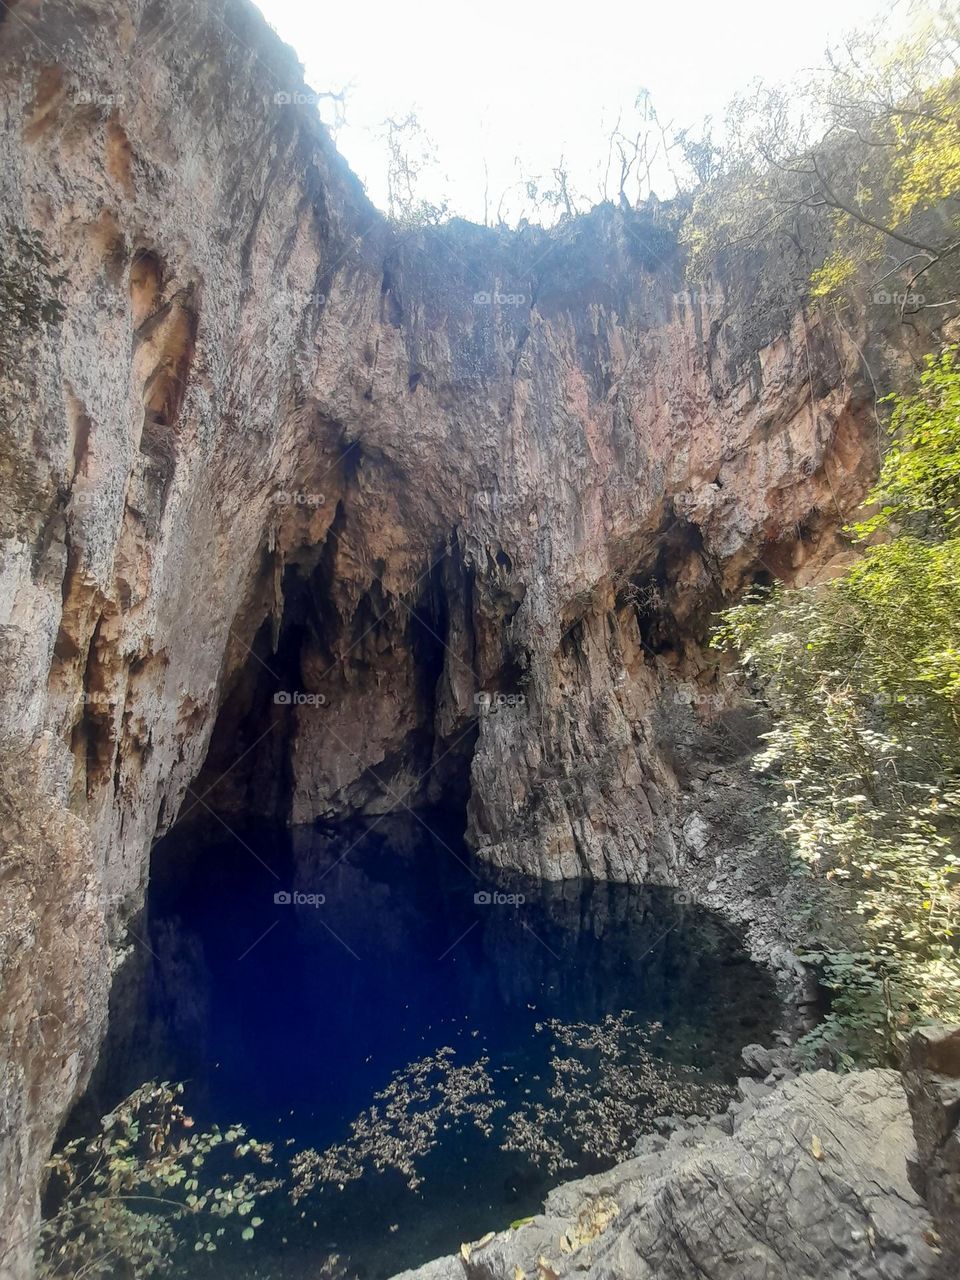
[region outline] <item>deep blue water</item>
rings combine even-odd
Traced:
[[[348,1276],[379,1280],[537,1210],[549,1186],[612,1162],[614,1141],[601,1140],[602,1157],[577,1145],[578,1104],[562,1080],[552,1099],[553,1061],[574,1054],[550,1020],[601,1026],[606,1014],[621,1018],[624,1063],[636,1066],[634,1037],[649,1027],[647,1048],[679,1086],[733,1084],[742,1043],[767,1037],[778,1015],[770,979],[750,963],[730,926],[667,890],[583,883],[544,885],[494,874],[433,818],[381,823],[373,831],[245,828],[233,836],[171,838],[154,851],[149,917],[131,960],[119,974],[112,1002],[111,1031],[94,1082],[72,1123],[82,1126],[146,1079],[187,1080],[186,1104],[198,1125],[241,1123],[258,1138],[273,1141],[281,1163],[300,1150],[341,1143],[394,1073],[448,1046],[454,1066],[484,1059],[497,1107],[484,1134],[472,1118],[440,1120],[435,1147],[415,1164],[422,1181],[414,1190],[395,1168],[314,1190],[296,1206],[281,1192],[256,1209],[266,1220],[253,1242],[185,1258],[176,1275],[238,1278]],[[501,1150],[509,1120],[539,1101],[562,1113],[561,1138],[575,1167],[552,1172],[523,1151]],[[579,1052],[585,1087],[604,1089],[596,1074],[611,1057],[608,1042]],[[622,1146],[645,1125],[636,1107],[616,1139]],[[648,1111],[671,1110],[656,1097]]]

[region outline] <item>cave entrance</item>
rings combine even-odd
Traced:
[[[467,663],[471,641],[445,566],[427,577],[417,597],[398,606],[374,586],[346,613],[334,606],[333,564],[322,549],[283,571],[281,625],[267,611],[226,690],[207,760],[176,825],[153,850],[147,907],[112,992],[110,1028],[94,1081],[71,1124],[82,1133],[146,1080],[183,1081],[190,1133],[220,1136],[168,1194],[201,1196],[252,1174],[236,1216],[204,1224],[172,1261],[175,1280],[339,1277],[378,1280],[456,1249],[494,1225],[533,1214],[560,1178],[596,1173],[628,1154],[655,1114],[719,1108],[736,1086],[741,1043],[768,1038],[780,1012],[771,977],[753,965],[729,925],[666,890],[599,882],[537,883],[474,860],[463,841],[466,778],[475,735],[472,692],[453,695],[452,653]],[[251,1140],[270,1145],[270,1166],[262,1166]]]
[[[190,1171],[199,1192],[223,1173],[233,1180],[249,1166],[249,1138],[273,1144],[269,1174],[282,1184],[254,1199],[255,1237],[243,1240],[243,1219],[227,1221],[214,1253],[189,1247],[173,1263],[176,1280],[246,1280],[281,1274],[291,1280],[344,1275],[377,1280],[450,1252],[494,1226],[537,1212],[547,1191],[561,1179],[594,1173],[626,1155],[657,1114],[720,1108],[736,1086],[741,1043],[767,1039],[779,1015],[771,977],[751,963],[729,925],[666,890],[597,882],[535,883],[473,862],[453,831],[406,813],[339,825],[285,827],[257,821],[201,840],[197,829],[175,830],[154,852],[154,881],[142,941],[114,988],[110,1033],[86,1107],[101,1115],[146,1079],[183,1080],[192,1134],[233,1131],[228,1158]]]
[[[396,810],[441,809],[465,827],[470,764],[477,735],[475,707],[468,697],[456,703],[452,690],[473,685],[472,635],[461,625],[452,638],[450,595],[456,593],[455,609],[468,618],[472,581],[456,561],[425,574],[411,599],[394,599],[376,579],[346,614],[333,603],[335,564],[328,543],[285,564],[280,584],[281,610],[268,612],[248,646],[235,639],[240,652],[213,731],[205,763],[182,806],[178,823],[212,818],[259,818],[291,824],[374,816]]]

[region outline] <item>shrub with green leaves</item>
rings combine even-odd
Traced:
[[[956,347],[929,358],[915,394],[890,397],[892,442],[871,500],[878,512],[850,531],[864,547],[863,556],[838,579],[796,590],[779,585],[726,612],[713,640],[718,647],[738,650],[744,665],[759,679],[775,720],[757,765],[778,775],[786,830],[797,856],[797,874],[808,878],[817,907],[807,922],[811,956],[833,996],[827,1019],[804,1043],[811,1056],[846,1063],[895,1061],[900,1039],[909,1026],[928,1018],[960,1019],[960,965],[956,932],[960,908],[960,543],[960,373]]]
[[[165,1272],[179,1250],[214,1252],[229,1230],[250,1241],[263,1220],[255,1212],[258,1200],[281,1186],[281,1181],[264,1172],[273,1165],[272,1146],[249,1137],[241,1126],[199,1132],[179,1101],[184,1086],[165,1082],[144,1084],[102,1120],[97,1136],[72,1140],[48,1161],[50,1212],[42,1224],[37,1251],[37,1275],[42,1280],[58,1277],[127,1277],[134,1280]]]

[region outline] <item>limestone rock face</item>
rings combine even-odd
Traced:
[[[821,1071],[790,1081],[766,1095],[732,1134],[710,1133],[689,1142],[678,1132],[660,1149],[614,1167],[610,1172],[561,1186],[549,1195],[542,1216],[464,1249],[461,1254],[400,1275],[395,1280],[517,1280],[520,1275],[540,1278],[573,1276],[594,1280],[615,1276],[628,1280],[686,1280],[699,1275],[718,1280],[765,1280],[774,1275],[796,1280],[918,1280],[929,1275],[936,1260],[929,1216],[907,1179],[907,1160],[914,1148],[906,1099],[897,1073],[877,1070],[844,1077]]]
[[[0,197],[5,225],[38,232],[62,275],[63,319],[26,334],[0,385],[0,750],[18,766],[3,777],[18,854],[3,865],[14,924],[3,936],[0,1023],[13,1067],[0,1082],[0,1238],[20,1240],[35,1211],[39,1166],[99,1044],[116,947],[142,904],[150,846],[179,818],[254,811],[295,821],[442,802],[467,806],[468,837],[484,858],[545,876],[677,880],[703,832],[680,833],[677,776],[657,716],[689,688],[678,715],[721,718],[735,701],[701,642],[708,612],[754,580],[825,572],[838,549],[836,529],[862,496],[874,464],[874,385],[903,349],[796,307],[758,316],[749,279],[719,277],[708,297],[688,290],[669,212],[600,210],[551,231],[500,232],[464,224],[399,233],[372,208],[309,107],[297,62],[246,1],[59,0],[5,7],[0,22]],[[43,983],[54,965],[63,1005],[49,1010]]]

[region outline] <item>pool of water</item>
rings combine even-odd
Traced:
[[[173,1274],[239,1280],[347,1276],[378,1280],[537,1211],[547,1190],[559,1181],[603,1168],[628,1151],[654,1115],[716,1105],[736,1080],[741,1045],[767,1037],[778,1016],[771,979],[749,961],[730,926],[671,890],[574,882],[546,885],[494,873],[434,817],[339,830],[247,828],[217,838],[169,839],[155,850],[148,913],[112,994],[110,1032],[93,1082],[70,1125],[78,1133],[146,1079],[185,1081],[184,1100],[197,1126],[238,1124],[270,1143],[287,1183],[256,1206],[263,1223],[248,1243],[231,1224],[215,1253],[184,1253]]]

